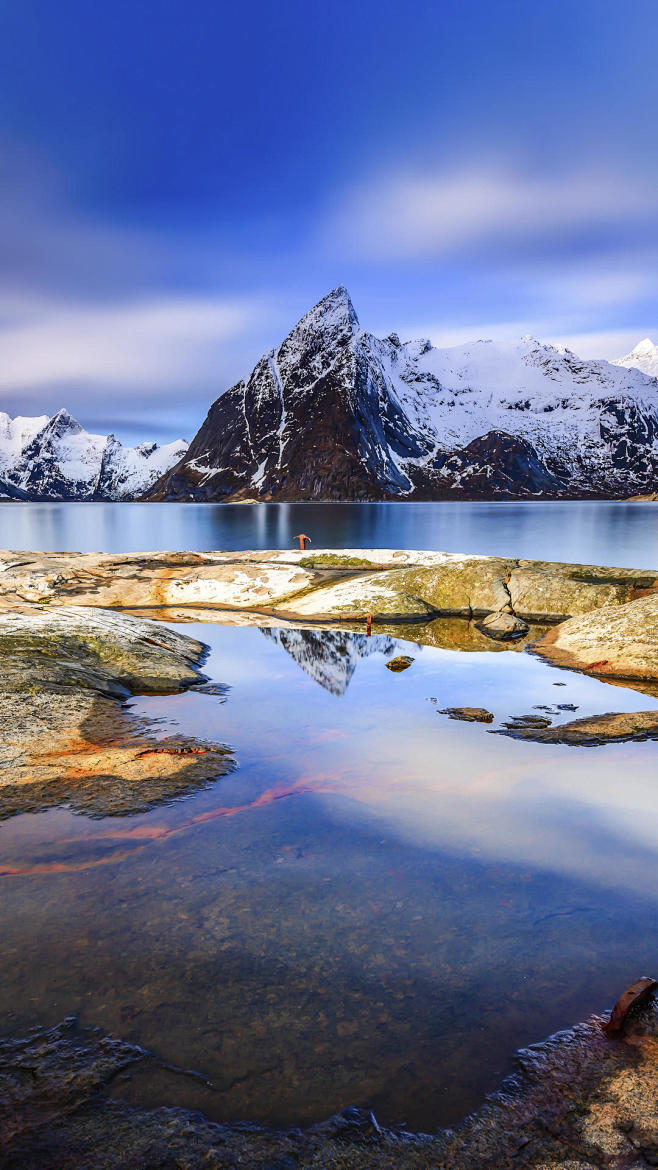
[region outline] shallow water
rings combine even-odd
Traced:
[[[314,547],[372,547],[445,550],[640,568],[658,568],[658,504],[628,504],[609,502],[512,501],[508,502],[449,502],[425,503],[221,505],[203,504],[82,504],[0,503],[0,547],[12,549],[127,552],[151,550],[266,549],[294,547],[296,533],[310,534]]]
[[[161,728],[224,740],[235,749],[238,770],[198,793],[144,815],[91,821],[66,809],[20,816],[0,824],[1,866],[22,872],[0,879],[3,968],[0,1005],[4,1031],[71,1015],[149,1047],[166,1061],[202,1072],[213,1086],[164,1073],[118,1084],[120,1095],[150,1104],[186,1104],[213,1116],[285,1124],[317,1120],[348,1104],[370,1105],[380,1118],[429,1129],[457,1120],[501,1081],[515,1048],[605,1007],[638,975],[658,971],[655,874],[658,851],[657,743],[582,748],[521,742],[492,734],[487,726],[450,721],[436,709],[448,705],[486,706],[500,719],[544,705],[574,703],[577,713],[556,713],[556,721],[600,712],[657,708],[658,700],[550,667],[528,654],[507,652],[466,654],[340,631],[273,631],[188,624],[180,628],[211,644],[206,673],[231,687],[226,703],[201,693],[134,700],[135,711],[165,719]],[[385,661],[395,653],[410,653],[414,664],[401,675],[386,670]]]

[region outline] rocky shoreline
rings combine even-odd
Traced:
[[[94,607],[158,612],[203,610],[213,615],[212,620],[260,622],[264,619],[295,624],[350,624],[371,621],[380,625],[414,625],[416,640],[423,641],[424,629],[440,618],[456,617],[474,621],[485,640],[518,641],[557,664],[646,689],[658,682],[658,571],[446,553],[363,549],[347,550],[182,553],[170,552],[132,554],[0,553],[0,610],[33,604],[63,607]],[[556,626],[536,640],[531,625]]]
[[[532,622],[557,622],[607,606],[623,604],[658,591],[658,570],[642,570],[438,552],[350,549],[341,551],[153,552],[136,555],[0,552],[0,607],[29,603],[120,608],[175,607],[186,606],[260,612],[305,619],[358,620],[371,613],[374,620],[421,620],[442,615],[483,618],[508,608],[521,619]]]
[[[605,1033],[609,1015],[597,1016],[516,1054],[514,1072],[480,1109],[453,1129],[427,1134],[380,1126],[372,1113],[353,1107],[313,1128],[274,1131],[247,1124],[215,1124],[198,1114],[175,1108],[145,1110],[122,1103],[119,1082],[159,1063],[146,1051],[93,1029],[78,1030],[73,1019],[52,1028],[38,1028],[24,1036],[0,1038],[0,1152],[5,1170],[104,1170],[108,1167],[184,1170],[312,1170],[566,1170],[643,1170],[658,1163],[658,1117],[655,1106],[658,1086],[658,1005],[652,998],[627,1017],[618,1036]],[[200,1074],[165,1066],[173,1077]]]

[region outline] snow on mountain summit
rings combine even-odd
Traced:
[[[0,497],[48,500],[116,500],[131,499],[145,491],[185,454],[188,445],[181,440],[161,447],[154,443],[143,443],[135,448],[126,448],[112,435],[107,436],[91,434],[63,407],[51,417],[13,418],[0,412]]]
[[[637,369],[650,377],[658,378],[658,348],[650,338],[645,338],[637,344],[629,354],[615,361],[613,365]]]
[[[528,336],[512,342],[479,341],[442,349],[425,340],[402,342],[395,332],[382,339],[362,330],[347,290],[339,285],[307,312],[278,347],[263,356],[249,375],[217,399],[183,459],[153,489],[150,499],[217,500],[257,495],[263,499],[389,499],[543,495],[628,495],[654,484],[658,469],[658,382],[623,364],[583,360],[566,347],[547,344]]]

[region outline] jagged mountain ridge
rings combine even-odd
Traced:
[[[90,434],[63,408],[51,418],[47,416],[11,418],[0,411],[0,497],[23,500],[129,500],[141,495],[185,454],[188,445],[181,440],[161,447],[154,443],[143,443],[134,448],[124,447],[113,434],[106,436]]]
[[[213,405],[184,458],[157,483],[146,498],[178,500],[218,500],[251,497],[276,500],[343,500],[431,498],[616,496],[649,489],[655,482],[658,466],[658,381],[639,371],[601,361],[583,361],[566,348],[544,344],[528,337],[512,344],[483,341],[447,349],[434,348],[427,340],[402,343],[395,333],[382,340],[362,330],[346,289],[339,285],[303,317],[278,348],[264,355],[248,378],[229,389]]]

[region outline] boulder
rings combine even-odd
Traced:
[[[501,612],[491,614],[477,623],[477,628],[488,637],[500,641],[509,641],[525,637],[529,632],[529,627],[527,623],[512,613],[501,610]]]
[[[571,618],[547,633],[534,647],[535,652],[557,664],[605,678],[640,681],[648,683],[658,683],[658,594],[651,594],[623,605],[606,606],[584,616]]]

